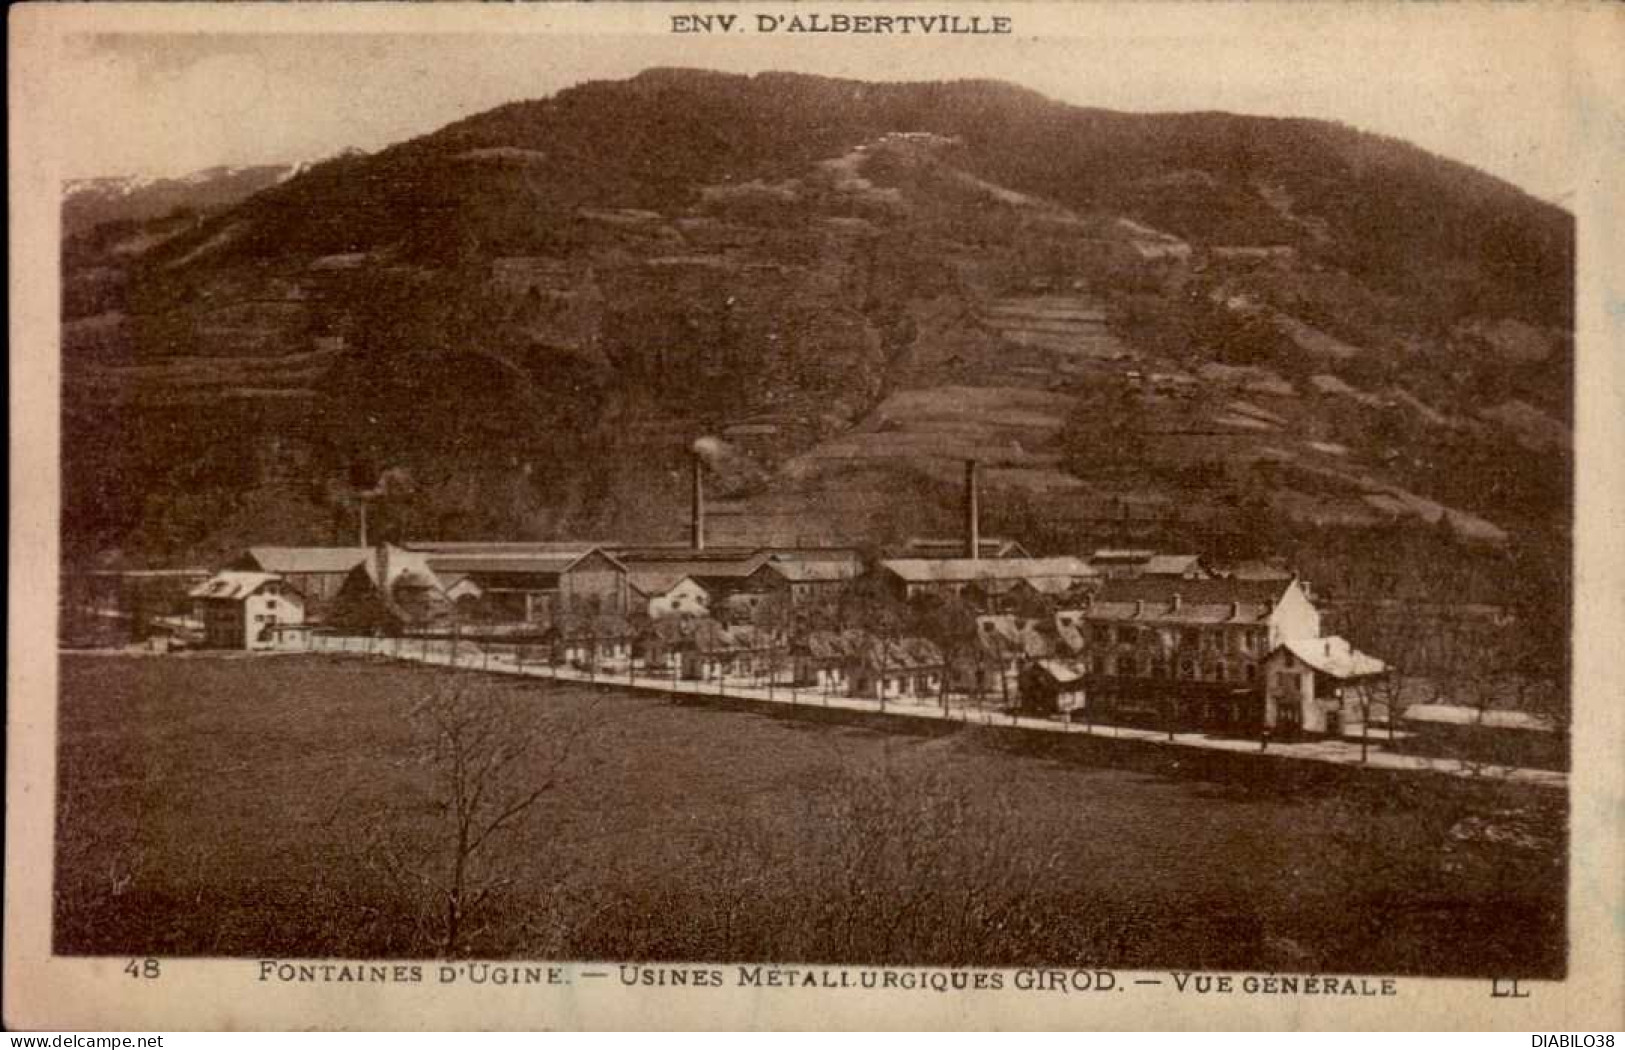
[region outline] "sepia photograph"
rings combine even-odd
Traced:
[[[31,851],[33,942],[54,966],[94,965],[122,994],[218,963],[230,996],[451,983],[465,996],[530,985],[689,995],[930,993],[934,1001],[1056,991],[1072,1013],[961,1024],[1090,1026],[1083,992],[1115,992],[1097,1023],[1145,1025],[1156,997],[1233,988],[1275,1028],[1304,1006],[1418,1012],[1430,981],[1471,989],[1472,1001],[1622,1025],[1618,983],[1575,961],[1620,955],[1618,846],[1619,714],[1599,712],[1600,791],[1578,793],[1585,707],[1619,694],[1576,673],[1578,290],[1588,131],[1584,25],[1619,43],[1620,18],[1469,6],[1460,24],[1391,6],[945,5],[554,7],[504,11],[243,12],[39,13],[38,154],[12,154],[48,235],[24,272],[40,326],[12,355],[35,355],[40,429],[13,442],[13,562],[28,528],[43,590],[13,604],[12,747],[18,747],[18,682],[32,683]],[[615,1023],[548,1013],[549,1027]]]

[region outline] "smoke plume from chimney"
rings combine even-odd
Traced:
[[[708,439],[703,438],[695,442],[691,458],[692,484],[691,509],[691,547],[695,550],[703,550],[705,545],[705,499],[703,474],[705,466]]]

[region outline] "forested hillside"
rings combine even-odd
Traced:
[[[1403,550],[1427,587],[1498,587],[1473,566],[1539,558],[1548,581],[1566,574],[1572,379],[1573,218],[1497,179],[1405,144],[1332,124],[1220,114],[1140,115],[1070,107],[1003,83],[873,84],[796,75],[656,70],[499,108],[372,155],[333,158],[222,209],[70,229],[64,256],[64,506],[69,556],[154,564],[207,559],[245,542],[327,542],[354,535],[356,497],[389,479],[373,519],[384,536],[680,538],[685,530],[684,456],[696,436],[717,435],[731,451],[715,480],[717,538],[874,540],[953,527],[959,459],[985,462],[988,524],[1051,550],[1138,539],[1239,555],[1269,548],[1321,566],[1320,578],[1355,587],[1363,557]]]

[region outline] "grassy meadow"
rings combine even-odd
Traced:
[[[460,954],[496,957],[1193,968],[1490,976],[1559,976],[1565,967],[1563,798],[1495,785],[1366,777],[1353,783],[1213,782],[1177,768],[1129,768],[1027,752],[988,730],[966,727],[921,736],[803,718],[669,703],[658,697],[340,657],[64,656],[61,661],[54,944],[63,954],[372,957]],[[465,752],[460,782],[424,711],[452,696],[497,750]],[[456,884],[458,784],[485,767],[483,823],[498,825],[466,860]],[[446,935],[447,887],[461,885],[458,931]],[[499,821],[506,808],[551,782],[532,804]]]

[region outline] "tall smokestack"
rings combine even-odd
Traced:
[[[691,538],[691,545],[694,550],[703,550],[705,546],[705,504],[703,474],[703,459],[697,451],[691,455],[692,467]]]
[[[969,459],[965,463],[965,502],[967,557],[973,560],[979,559],[980,553],[979,520],[979,477],[977,460]]]

